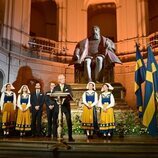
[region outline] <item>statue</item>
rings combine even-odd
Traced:
[[[92,66],[91,68],[92,63],[95,63],[95,81],[98,82],[99,80],[100,74],[103,68],[104,68],[104,63],[106,66],[107,59],[108,59],[110,63],[120,63],[121,65],[121,62],[114,52],[115,48],[115,45],[110,39],[100,35],[100,28],[97,26],[93,26],[92,28],[91,35],[90,37],[83,40],[79,42],[76,46],[72,60],[72,64],[84,64],[84,70],[88,79],[89,82],[92,81]]]

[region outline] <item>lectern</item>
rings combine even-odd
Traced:
[[[61,108],[64,101],[67,97],[71,100],[72,100],[72,97],[70,93],[66,92],[56,91],[56,92],[48,94],[46,95],[48,95],[56,100],[59,106],[59,107],[58,122],[59,120],[58,128],[57,133],[58,131],[58,139],[59,143],[55,146],[58,147],[66,147],[68,149],[71,147],[69,146],[65,143],[63,143],[62,130],[62,113]]]

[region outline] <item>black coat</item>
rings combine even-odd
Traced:
[[[52,105],[56,106],[56,100],[50,97],[48,94],[52,92],[49,91],[47,92],[46,92],[45,96],[45,100],[46,108],[49,109],[49,106]]]
[[[64,87],[63,92],[71,93],[69,94],[72,96],[73,96],[71,86],[66,84],[64,84]],[[68,96],[64,101],[62,106],[64,106],[68,108],[70,107],[70,100],[71,100]],[[54,92],[59,91],[61,91],[60,85],[59,84],[54,87]]]
[[[37,99],[36,92],[33,92],[31,95],[31,101],[32,111],[35,111],[35,106],[40,106],[39,111],[42,111],[43,106],[44,102],[44,93],[40,92],[39,96]]]

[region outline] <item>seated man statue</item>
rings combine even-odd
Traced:
[[[73,64],[80,64],[84,63],[84,70],[88,79],[88,81],[92,81],[92,77],[91,70],[92,69],[91,65],[94,61],[95,65],[95,81],[97,82],[99,81],[100,73],[104,67],[104,63],[105,65],[108,58],[109,59],[111,63],[121,63],[121,62],[114,52],[115,48],[115,45],[110,39],[100,35],[100,28],[97,26],[93,26],[92,28],[91,35],[90,37],[83,40],[78,43],[75,49],[72,61]]]

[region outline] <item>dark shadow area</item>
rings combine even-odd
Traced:
[[[28,66],[23,66],[21,67],[20,67],[18,72],[17,77],[15,82],[13,82],[13,86],[15,87],[15,93],[18,94],[18,92],[22,85],[28,85],[29,88],[32,93],[35,89],[35,85],[38,81],[42,86],[43,88],[43,81],[33,76],[32,71],[32,69]]]

